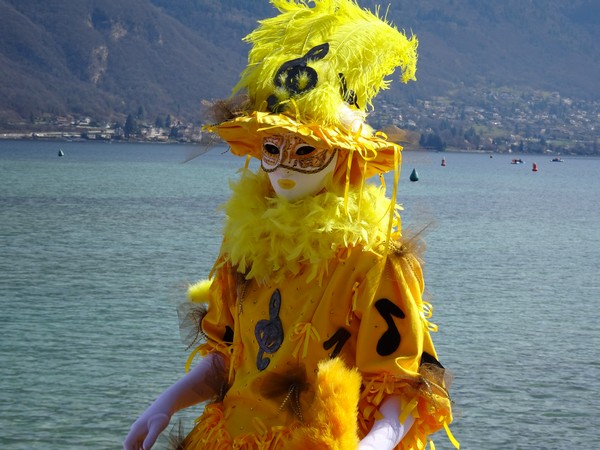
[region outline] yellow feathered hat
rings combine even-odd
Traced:
[[[217,134],[230,145],[232,153],[260,158],[263,137],[274,134],[293,133],[300,135],[312,146],[340,149],[337,168],[344,168],[345,181],[353,183],[376,174],[396,169],[399,164],[401,147],[387,140],[385,135],[373,131],[365,122],[366,114],[372,107],[372,100],[381,89],[388,88],[390,80],[386,79],[397,67],[401,68],[400,80],[404,82],[415,79],[417,52],[417,38],[409,38],[383,19],[359,7],[355,0],[313,0],[310,8],[307,1],[287,0],[270,0],[282,14],[262,21],[256,29],[244,39],[252,44],[247,67],[233,90],[234,95],[241,92],[247,95],[245,102],[236,110],[225,108],[229,114],[205,128]]]

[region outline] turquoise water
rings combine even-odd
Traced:
[[[0,449],[118,449],[131,423],[160,392],[181,376],[187,352],[179,337],[175,304],[183,298],[186,283],[206,276],[218,252],[222,216],[217,206],[228,198],[227,179],[234,178],[243,161],[216,149],[186,164],[180,163],[193,148],[179,145],[105,144],[39,142],[0,142],[0,322],[2,330],[0,353]],[[599,330],[600,268],[600,159],[565,158],[565,163],[551,163],[549,157],[522,156],[526,164],[511,165],[509,155],[444,154],[448,166],[440,166],[441,154],[406,152],[398,200],[404,204],[404,225],[417,230],[427,225],[426,284],[440,330],[434,337],[441,361],[455,374],[452,389],[456,419],[451,428],[464,449],[550,449],[595,448],[599,440],[600,386]],[[435,438],[437,450],[452,448],[442,432]],[[179,415],[189,430],[198,410]],[[421,177],[415,184],[407,179],[413,167]],[[532,162],[537,162],[539,172],[531,172]]]

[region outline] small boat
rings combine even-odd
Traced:
[[[520,159],[512,159],[511,164],[522,164],[524,161],[523,160],[519,158]]]
[[[63,157],[64,155],[64,151],[63,153],[62,149],[59,149],[58,154],[59,157]]]
[[[550,160],[553,162],[563,162],[565,161],[561,158],[559,157],[555,157]]]

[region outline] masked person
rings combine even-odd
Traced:
[[[424,449],[433,433],[444,427],[450,437],[451,407],[443,370],[430,337],[431,305],[422,300],[424,285],[420,263],[411,241],[402,236],[399,207],[395,202],[402,148],[368,126],[364,118],[374,96],[390,82],[384,79],[400,66],[402,82],[414,79],[418,42],[350,0],[315,0],[313,6],[290,0],[271,0],[281,14],[263,21],[246,39],[252,44],[248,66],[233,92],[244,94],[216,104],[214,124],[206,127],[227,142],[233,154],[261,161],[256,174],[246,167],[225,207],[226,220],[221,251],[209,279],[190,287],[189,298],[194,311],[207,306],[197,317],[198,333],[204,338],[188,360],[189,372],[161,395],[133,425],[124,445],[125,449],[149,449],[176,411],[200,402],[210,401],[180,447],[188,449]],[[388,199],[382,174],[393,171],[392,197]],[[367,178],[379,174],[382,186],[366,183]],[[193,369],[189,367],[197,354],[203,357]]]

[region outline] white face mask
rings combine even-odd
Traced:
[[[337,159],[337,150],[333,150],[313,147],[294,134],[268,136],[263,141],[261,167],[268,175],[276,194],[290,201],[296,201],[306,196],[315,194],[322,190],[334,171]]]

